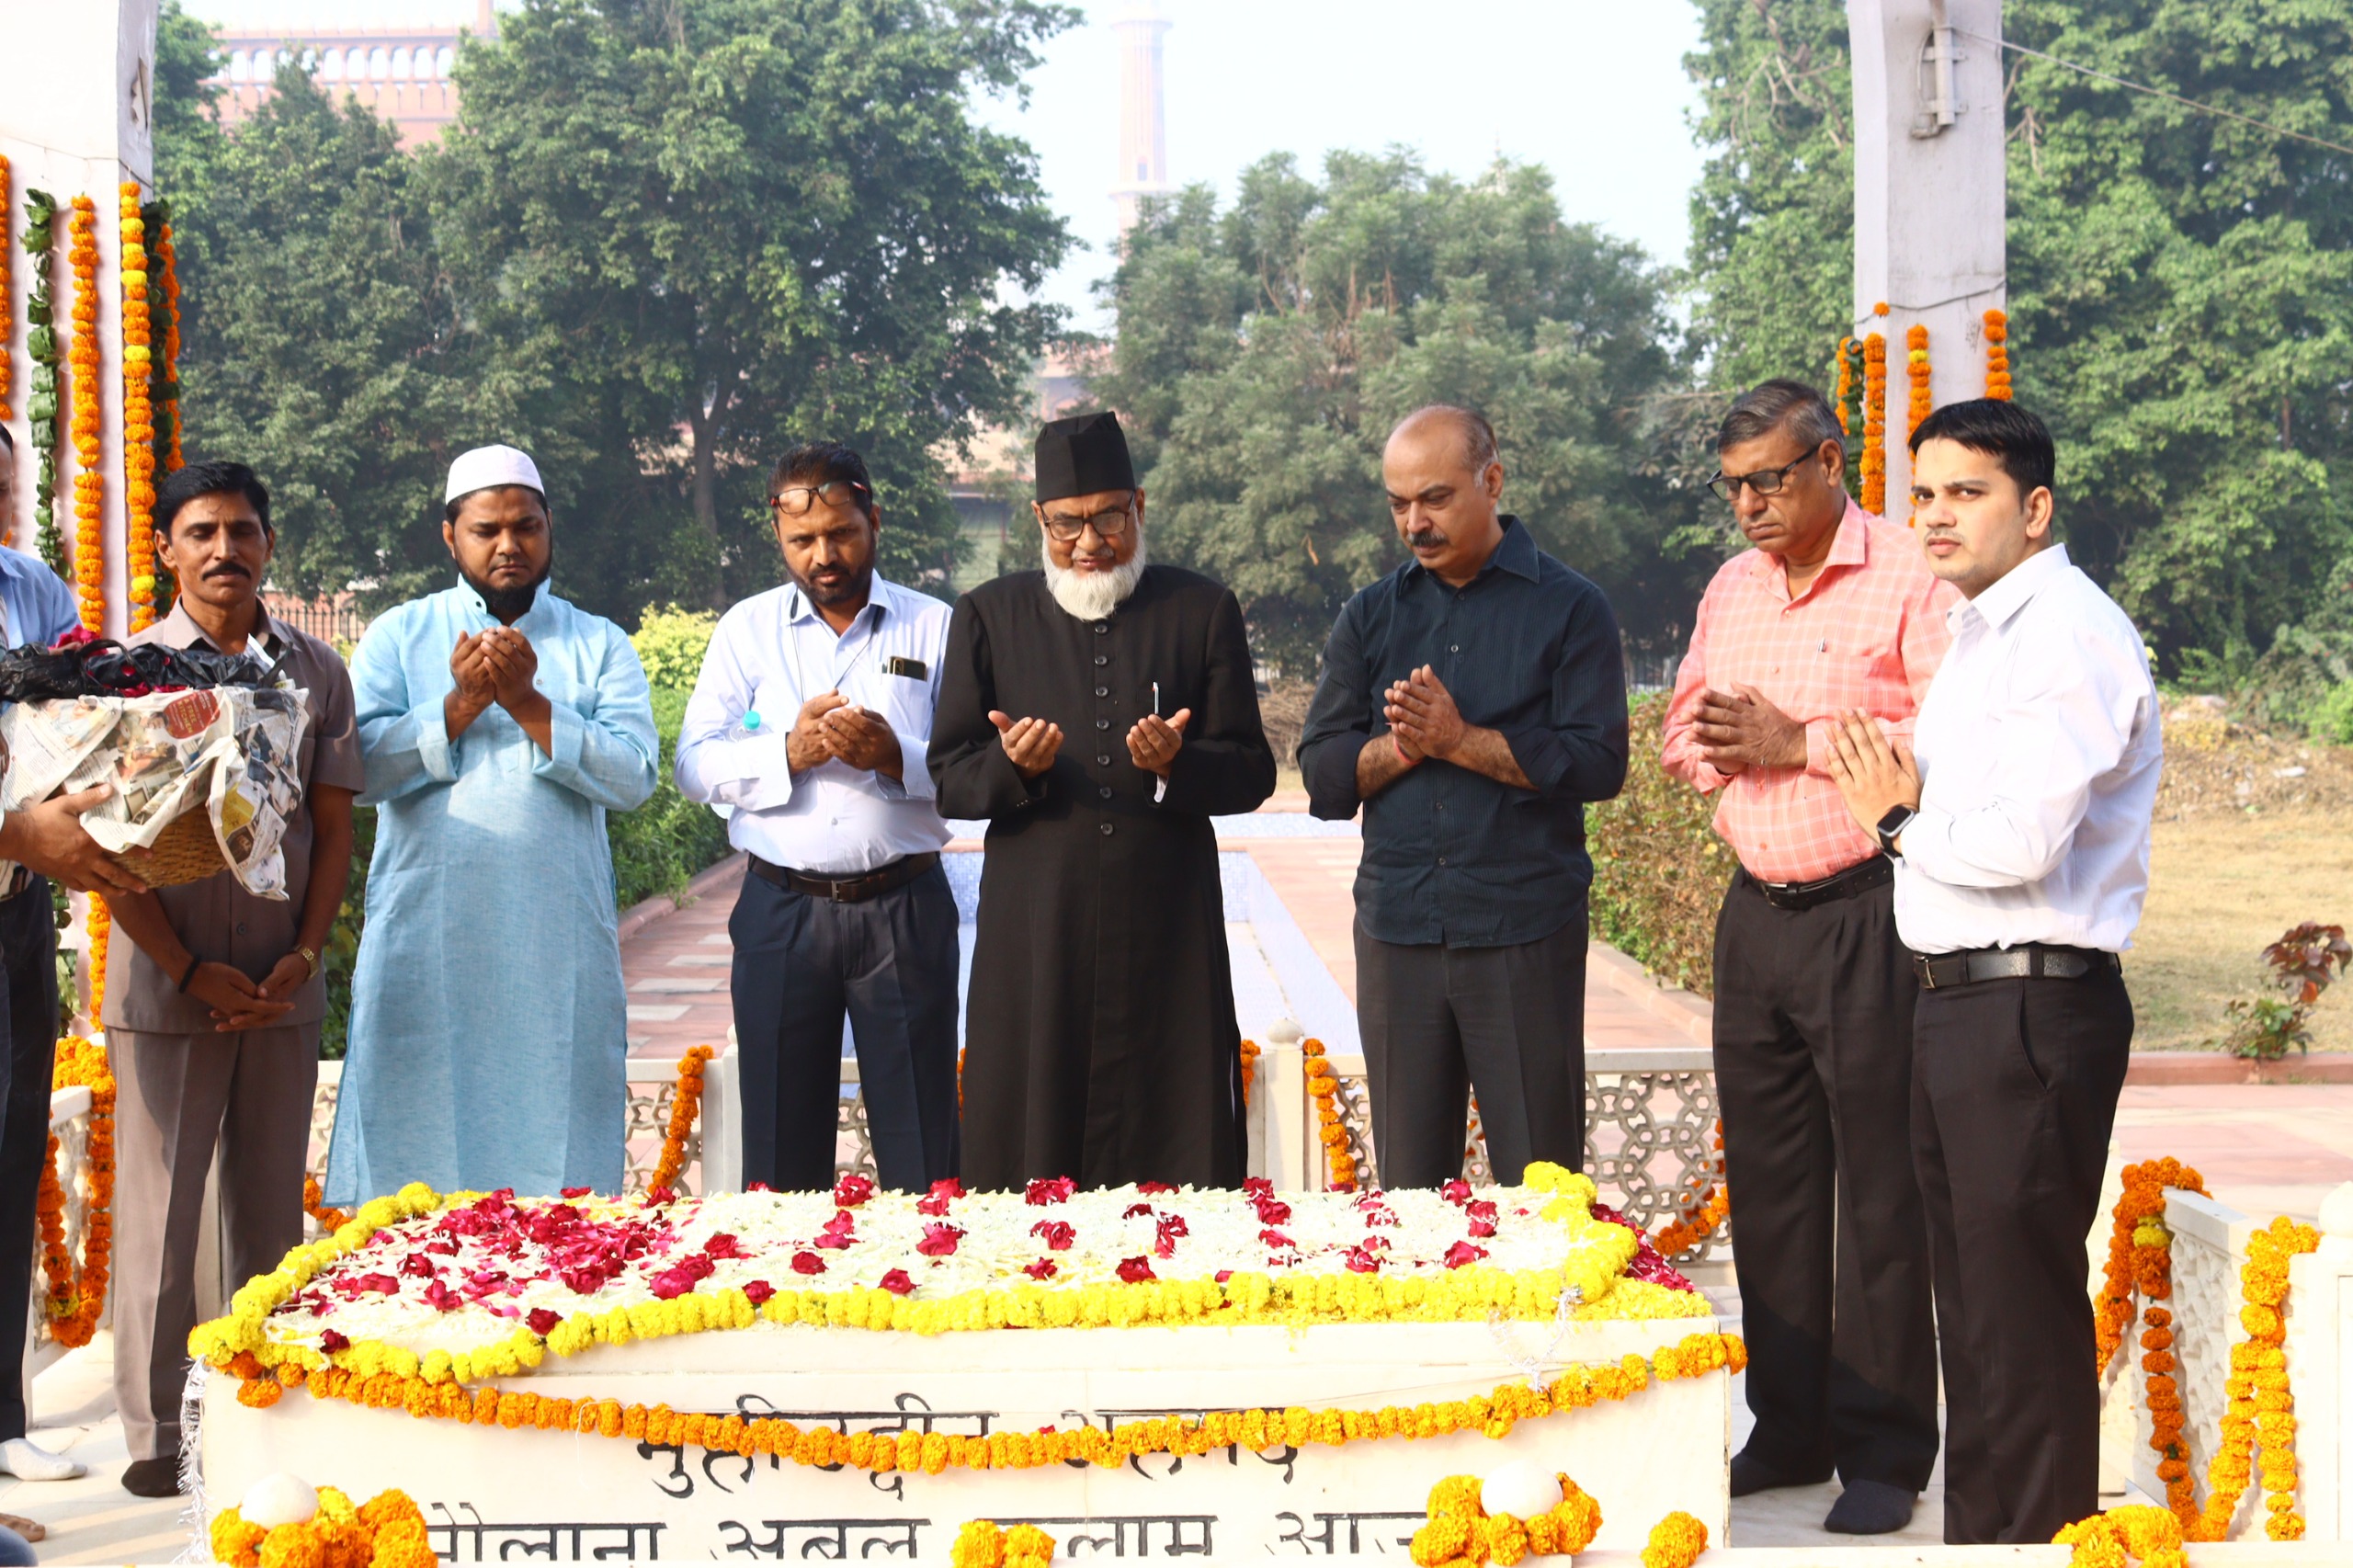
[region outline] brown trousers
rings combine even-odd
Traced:
[[[188,1364],[188,1337],[197,1322],[197,1263],[204,1192],[217,1145],[222,1154],[219,1201],[223,1250],[233,1278],[240,1282],[273,1269],[303,1237],[302,1183],[317,1071],[321,1024],[314,1022],[226,1034],[162,1034],[115,1028],[107,1035],[118,1081],[114,1387],[131,1459],[175,1457],[179,1453],[181,1401]]]

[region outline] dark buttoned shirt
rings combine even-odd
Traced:
[[[308,886],[313,842],[311,794],[319,786],[359,791],[366,782],[356,728],[353,689],[344,662],[327,643],[263,613],[249,644],[266,659],[282,656],[281,676],[307,694],[308,721],[298,754],[303,801],[285,824],[280,847],[285,859],[285,900],[266,899],[248,892],[227,869],[198,881],[155,890],[174,931],[191,953],[203,960],[227,962],[259,982],[295,947]],[[161,1033],[210,1033],[214,1026],[209,1006],[177,990],[177,974],[167,974],[136,945],[123,939],[112,944],[104,1021],[107,1026]],[[165,617],[130,641],[177,647],[214,645],[180,604]],[[315,975],[291,996],[293,1006],[274,1027],[311,1024],[324,1017],[324,976]]]
[[[1582,911],[1593,873],[1585,841],[1584,802],[1610,799],[1622,788],[1628,758],[1628,722],[1620,632],[1606,597],[1593,583],[1538,550],[1524,526],[1506,515],[1502,540],[1482,573],[1459,590],[1412,562],[1355,595],[1333,629],[1298,755],[1313,815],[1345,821],[1364,805],[1363,848],[1355,887],[1359,923],[1383,942],[1476,947],[1513,945],[1547,937]],[[1435,757],[1421,761],[1365,802],[1356,790],[1356,761],[1370,736],[1386,733],[1385,691],[1427,664],[1438,674],[1469,724],[1499,731],[1533,789],[1519,789]]]

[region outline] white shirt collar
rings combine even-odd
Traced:
[[[2030,556],[1973,598],[1962,599],[1948,610],[1948,624],[1957,629],[1961,616],[1972,608],[1991,628],[1999,629],[2014,617],[2061,572],[2071,564],[2063,543],[2054,543]]]

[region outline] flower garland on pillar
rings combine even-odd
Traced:
[[[67,566],[55,520],[56,452],[62,398],[60,369],[63,360],[54,323],[53,263],[55,202],[45,191],[28,188],[24,204],[28,222],[20,241],[32,267],[27,301],[28,353],[33,364],[27,411],[31,443],[38,460],[34,507],[37,549],[44,562],[63,577]]]
[[[152,444],[153,472],[169,473],[185,465],[181,450],[180,392],[177,371],[180,348],[178,282],[169,203],[157,199],[142,210],[151,244],[148,295],[152,334],[159,334],[161,355],[152,367],[153,403],[154,433]],[[151,552],[153,587],[149,596],[155,617],[167,612],[176,596],[176,583]]]
[[[1927,346],[1928,335],[1925,324],[1916,323],[1907,329],[1907,371],[1910,386],[1907,412],[1906,440],[1933,409],[1930,383],[1931,372]]]
[[[1987,309],[1983,315],[1987,348],[1986,381],[1984,394],[1988,399],[2008,401],[2013,399],[2009,356],[2006,348],[2007,332],[2006,312],[1998,309]]]
[[[13,391],[13,330],[11,278],[8,245],[0,242],[0,422],[14,418],[8,400]],[[11,166],[5,154],[0,154],[0,213],[9,210],[12,191]],[[13,532],[14,512],[0,519],[0,543],[5,543]]]
[[[1883,515],[1886,480],[1885,422],[1886,376],[1886,345],[1883,334],[1874,331],[1865,335],[1860,344],[1863,385],[1859,411],[1862,432],[1862,451],[1859,466],[1860,477],[1859,502],[1867,511]],[[1885,318],[1890,308],[1884,301],[1873,305],[1873,317]]]
[[[77,1273],[64,1244],[64,1192],[56,1169],[58,1138],[51,1133],[38,1187],[37,1212],[44,1273],[48,1283],[47,1311],[54,1341],[71,1349],[89,1343],[103,1308],[110,1277],[111,1207],[115,1178],[114,1128],[117,1085],[105,1048],[83,1037],[70,1037],[58,1040],[51,1082],[54,1090],[78,1085],[89,1088],[92,1099],[84,1165],[89,1185],[83,1239],[83,1261]]]
[[[76,196],[71,206],[69,261],[74,277],[71,345],[67,356],[71,370],[71,433],[78,460],[74,483],[75,538],[72,562],[83,627],[97,637],[105,633],[103,539],[104,511],[102,419],[99,389],[97,265],[95,205],[88,196]],[[110,918],[104,898],[94,892],[87,896],[89,1017],[95,1020],[101,1013],[105,993]]]
[[[155,433],[152,400],[152,347],[148,259],[139,184],[126,181],[119,187],[119,212],[123,403],[122,449],[125,466],[127,608],[130,631],[144,631],[155,619],[153,600],[155,551],[153,531]]]

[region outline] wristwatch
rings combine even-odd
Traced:
[[[1891,809],[1876,824],[1875,833],[1882,850],[1892,858],[1902,858],[1895,841],[1917,815],[1915,808],[1899,803]]]
[[[295,952],[305,960],[308,967],[310,978],[314,978],[321,972],[322,965],[321,957],[315,949],[306,946],[298,946]]]

